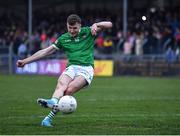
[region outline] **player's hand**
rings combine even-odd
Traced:
[[[23,60],[18,60],[16,63],[17,67],[24,67],[25,63]]]
[[[95,36],[96,34],[97,36],[97,32],[98,28],[96,23],[94,23],[91,27],[91,34]]]

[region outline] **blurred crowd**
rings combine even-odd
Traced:
[[[122,27],[123,25],[122,14],[120,11],[116,11],[104,9],[100,10],[91,10],[87,9],[79,13],[82,19],[83,26],[89,26],[96,22],[105,20],[109,20],[113,22],[113,28],[110,30],[104,31],[98,34],[95,43],[95,50],[97,53],[108,54],[117,53],[122,54],[129,55],[158,54],[165,54],[177,56],[180,54],[180,9],[172,9],[160,10],[153,8],[152,9],[138,10],[128,11],[128,26],[127,35],[124,37]],[[58,36],[67,31],[66,26],[66,20],[67,16],[74,12],[58,12],[53,9],[44,10],[38,11],[33,12],[33,30],[30,42],[28,39],[28,26],[27,20],[20,17],[14,13],[10,13],[4,12],[0,17],[0,46],[6,46],[13,45],[14,54],[21,56],[25,56],[30,55],[41,49],[45,48],[49,46],[56,40]]]

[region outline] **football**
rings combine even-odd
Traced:
[[[61,111],[63,113],[67,114],[72,113],[76,110],[77,106],[77,102],[75,98],[74,97],[69,95],[64,95],[66,96],[61,97],[58,103],[58,107],[59,111]]]

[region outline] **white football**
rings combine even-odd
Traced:
[[[77,103],[76,99],[72,96],[68,95],[64,95],[66,96],[61,97],[58,103],[58,107],[59,111],[61,111],[63,113],[67,114],[71,113],[75,111],[77,107]]]

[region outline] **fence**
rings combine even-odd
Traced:
[[[0,44],[0,73],[9,74],[13,74],[13,58],[14,58],[13,56],[12,45],[8,46],[3,46],[2,48]]]
[[[150,76],[179,76],[180,78],[180,57],[170,58],[169,58],[165,55],[146,55],[142,56],[138,56],[140,57],[135,56],[131,56],[127,57],[127,56],[122,57],[122,56],[117,58],[114,60],[115,64],[114,71],[114,75],[118,76],[121,75],[131,75]]]
[[[102,54],[96,54],[95,56],[95,60],[99,60],[95,62],[95,72],[100,72],[95,74],[101,76],[108,76],[115,75],[113,76],[128,75],[149,76],[179,76],[180,78],[180,56],[155,55],[146,55],[138,56],[128,55],[112,54],[108,55]],[[10,47],[1,47],[0,50],[0,73],[9,74],[47,74],[52,73],[53,75],[60,74],[57,71],[61,71],[60,73],[61,73],[65,66],[63,61],[65,57],[64,54],[59,55],[55,54],[44,60],[40,61],[39,62],[27,65],[24,69],[17,69],[15,65],[18,58],[16,55],[13,55],[12,50],[12,46],[8,46]],[[113,63],[107,61],[105,60],[109,60],[113,62]],[[53,69],[53,74],[51,71],[51,69]],[[102,70],[104,71],[99,71]]]

